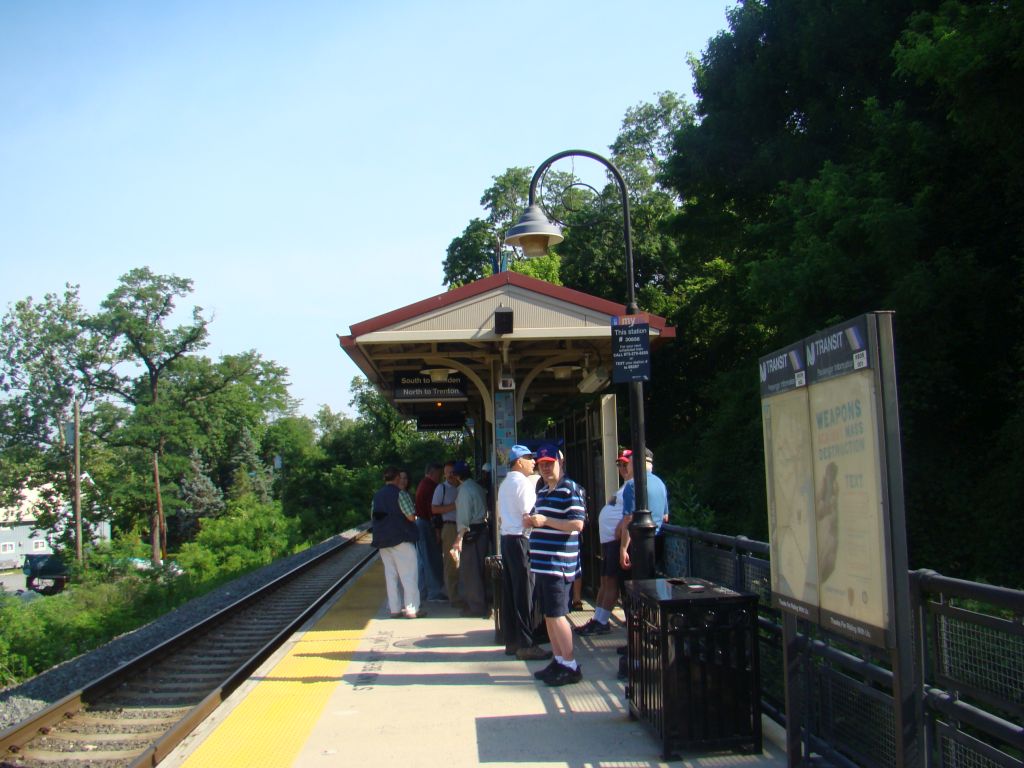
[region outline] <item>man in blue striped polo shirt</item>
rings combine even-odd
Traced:
[[[535,677],[551,687],[579,682],[583,676],[573,654],[573,633],[567,617],[572,584],[581,575],[580,558],[580,535],[585,519],[585,492],[579,484],[564,475],[559,461],[557,447],[543,443],[535,453],[536,465],[543,482],[537,493],[535,513],[522,515],[524,528],[529,527],[530,568],[536,579],[547,631],[555,656],[547,667],[535,673]]]

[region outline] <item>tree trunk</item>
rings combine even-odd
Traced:
[[[153,472],[156,504],[151,526],[152,556],[153,565],[158,567],[166,556],[166,528],[164,520],[159,467],[159,452],[153,452]]]

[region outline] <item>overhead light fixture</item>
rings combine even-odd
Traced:
[[[561,227],[548,219],[539,205],[530,204],[517,223],[506,232],[505,244],[521,247],[526,258],[535,258],[545,255],[550,247],[562,242],[564,238],[561,232]],[[531,199],[533,194],[533,190],[531,186]]]
[[[609,377],[605,368],[601,367],[597,367],[583,378],[577,386],[580,392],[586,394],[593,393],[605,388],[609,382]]]
[[[554,379],[563,381],[572,378],[573,372],[580,369],[580,366],[576,365],[558,365],[547,369],[552,372]]]
[[[420,373],[429,377],[432,384],[433,383],[446,383],[451,375],[458,372],[455,369],[438,367],[440,368],[427,368],[420,371]]]

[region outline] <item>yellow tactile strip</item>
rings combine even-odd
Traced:
[[[378,559],[313,627],[302,635],[275,666],[258,683],[213,732],[192,753],[183,764],[186,768],[224,767],[234,765],[250,768],[289,768],[309,736],[325,704],[345,673],[354,652],[360,644],[369,622],[379,610],[383,585],[383,567]]]

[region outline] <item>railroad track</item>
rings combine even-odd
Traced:
[[[0,768],[119,768],[157,765],[242,682],[339,589],[351,580],[376,553],[369,545],[369,534],[364,533],[339,544],[169,640],[22,722],[0,732]]]

